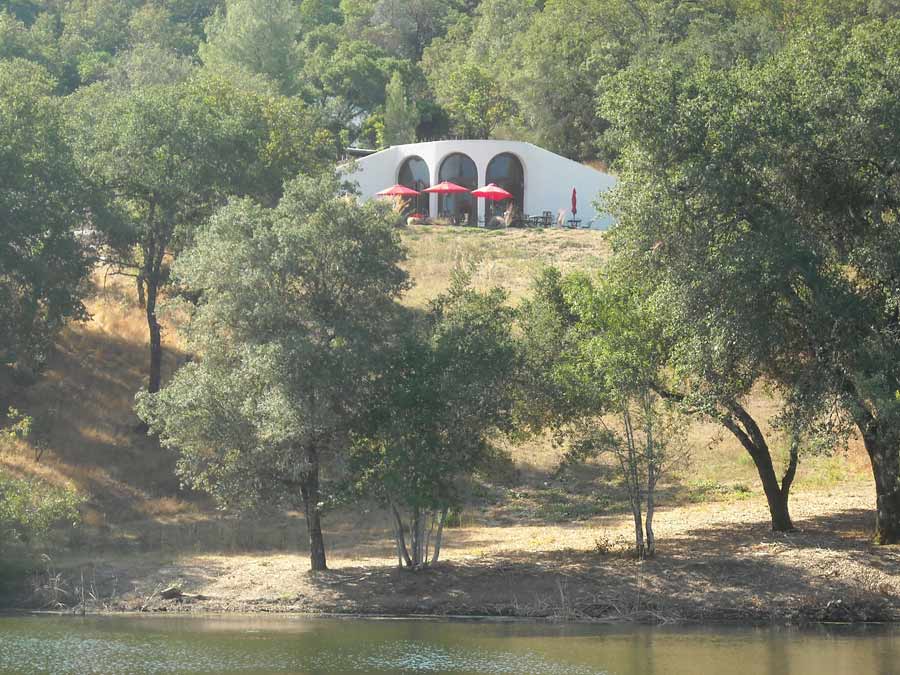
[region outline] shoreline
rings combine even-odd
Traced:
[[[787,628],[803,629],[821,627],[880,627],[891,629],[900,626],[900,617],[889,620],[843,621],[820,620],[801,623],[784,623],[775,621],[759,622],[750,622],[734,620],[706,620],[680,619],[658,623],[629,620],[578,618],[535,617],[495,615],[427,614],[380,614],[283,611],[274,612],[263,609],[255,611],[239,610],[218,611],[200,608],[187,611],[169,611],[164,609],[144,610],[100,610],[90,609],[83,613],[77,608],[65,610],[5,609],[0,610],[0,618],[44,617],[77,619],[81,618],[186,619],[238,620],[242,619],[363,621],[434,622],[509,624],[529,624],[593,626],[627,626],[687,628],[732,628],[736,629]]]
[[[447,532],[444,559],[433,567],[412,571],[398,569],[386,531],[348,522],[343,540],[336,523],[327,572],[310,573],[305,551],[254,551],[235,553],[179,552],[57,560],[45,579],[36,573],[15,604],[25,610],[80,605],[80,579],[85,579],[87,612],[225,616],[238,614],[410,619],[527,620],[580,623],[799,625],[827,623],[900,623],[900,546],[875,546],[871,540],[871,487],[860,485],[833,491],[797,493],[792,503],[796,530],[787,534],[770,531],[765,500],[758,495],[740,501],[669,507],[658,512],[658,556],[639,562],[630,555],[627,536],[630,525],[628,516],[614,515],[556,525],[488,519]],[[178,589],[169,600],[159,597],[165,589]]]

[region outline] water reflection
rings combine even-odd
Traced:
[[[544,674],[675,675],[701,673],[740,673],[748,675],[826,675],[841,673],[896,673],[900,662],[900,632],[894,629],[825,628],[813,629],[660,628],[541,624],[428,621],[277,619],[249,617],[151,617],[0,617],[0,673],[399,673]]]

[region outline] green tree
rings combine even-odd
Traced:
[[[73,134],[79,162],[111,192],[126,217],[136,251],[134,258],[130,248],[119,252],[123,269],[137,268],[138,285],[145,303],[150,339],[149,392],[157,391],[161,380],[161,327],[156,314],[159,295],[166,283],[168,259],[190,240],[193,231],[229,195],[249,195],[271,204],[280,196],[283,181],[302,170],[316,172],[331,164],[336,146],[331,136],[318,128],[318,118],[301,101],[247,92],[218,77],[194,78],[184,83],[139,87],[125,91],[109,86],[93,86],[79,92],[73,104]]]
[[[191,34],[190,26],[185,23],[176,21],[170,8],[162,4],[147,3],[137,9],[130,18],[128,24],[128,42],[131,47],[142,45],[151,45],[162,49],[174,51],[183,54],[188,54],[196,50],[197,44],[196,37]]]
[[[799,34],[774,59],[725,71],[698,64],[690,69],[668,63],[624,73],[606,111],[625,141],[620,183],[611,203],[620,220],[613,236],[620,260],[654,285],[654,303],[671,307],[692,339],[682,356],[688,372],[703,382],[710,382],[698,367],[712,361],[729,382],[762,378],[780,387],[790,415],[802,420],[824,419],[856,424],[872,462],[877,498],[876,538],[884,544],[900,540],[900,381],[896,278],[900,269],[900,232],[896,215],[900,198],[895,152],[900,132],[900,102],[891,93],[900,81],[900,22],[890,19],[834,28],[816,23]]]
[[[394,73],[386,88],[385,99],[384,126],[384,142],[388,145],[397,145],[415,142],[416,138],[415,132],[418,119],[415,107],[407,99],[402,79],[399,73]]]
[[[384,104],[386,88],[394,72],[399,72],[408,81],[411,62],[392,57],[389,53],[373,44],[354,35],[348,37],[343,27],[328,25],[319,28],[305,35],[302,44],[304,68],[301,78],[303,83],[302,96],[310,103],[325,111],[331,122],[330,128],[336,133],[349,132],[351,137],[355,136],[360,119]]]
[[[217,10],[206,22],[206,42],[200,45],[199,53],[204,64],[216,71],[233,74],[237,79],[244,73],[263,76],[276,84],[283,94],[293,94],[297,89],[296,77],[302,66],[297,42],[302,24],[302,16],[297,3],[292,0],[227,0],[225,11]]]
[[[449,25],[453,22],[461,8],[457,0],[377,0],[373,3],[369,17],[369,27],[365,32],[366,37],[375,44],[399,57],[419,62],[425,49],[435,37],[443,35]]]
[[[503,113],[495,122],[493,131],[521,139],[532,138],[531,129],[521,121],[517,104],[519,87],[535,85],[520,77],[524,56],[531,48],[520,39],[540,13],[535,0],[486,0],[479,3],[471,16],[463,16],[450,27],[446,35],[433,40],[423,55],[421,66],[433,91],[438,92],[437,99],[444,104],[462,92],[452,92],[446,82],[455,72],[465,65],[488,69],[496,102],[495,108]]]
[[[437,100],[443,105],[451,120],[455,132],[466,138],[482,139],[490,137],[493,130],[508,119],[512,113],[511,103],[497,88],[491,75],[480,65],[466,63],[449,72],[448,78],[432,82]]]
[[[550,428],[556,440],[568,443],[568,463],[604,454],[612,456],[629,499],[635,527],[635,554],[641,558],[655,554],[654,518],[657,482],[671,466],[686,455],[680,439],[680,415],[657,390],[665,377],[666,342],[657,316],[635,287],[618,284],[608,277],[594,281],[583,273],[562,277],[558,271],[550,267],[536,279],[533,295],[520,308],[524,361],[517,413],[519,424],[534,431]]]
[[[391,315],[394,300],[406,285],[406,274],[398,266],[404,255],[384,204],[360,205],[340,193],[336,178],[301,178],[291,182],[276,208],[263,208],[247,199],[233,201],[218,212],[198,236],[195,245],[175,262],[176,281],[201,295],[184,332],[188,345],[200,358],[182,367],[159,394],[138,396],[138,412],[165,445],[181,452],[177,472],[190,486],[210,493],[222,504],[248,508],[262,504],[305,508],[312,570],[327,568],[320,516],[324,498],[319,473],[329,458],[343,455],[365,415],[388,336],[385,319]]]
[[[56,332],[68,320],[88,317],[81,301],[90,267],[86,240],[76,237],[76,228],[101,227],[103,213],[79,170],[63,132],[63,115],[59,100],[52,96],[56,83],[41,66],[19,59],[0,61],[0,236],[0,366],[15,363],[32,368],[44,363]]]
[[[449,509],[461,507],[466,485],[476,470],[495,454],[489,444],[491,434],[508,424],[512,398],[512,376],[515,369],[516,351],[511,334],[513,312],[506,304],[506,294],[498,288],[484,293],[471,289],[466,275],[458,272],[449,291],[432,302],[421,329],[411,320],[386,368],[374,412],[376,432],[357,441],[351,465],[356,489],[377,497],[391,511],[399,563],[414,569],[437,562],[440,554],[443,528]]]

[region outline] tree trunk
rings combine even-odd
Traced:
[[[413,553],[413,566],[416,570],[424,564],[425,526],[426,514],[418,507],[416,507],[414,517],[414,523],[413,528],[414,532]]]
[[[157,393],[161,385],[161,365],[162,361],[161,328],[157,319],[156,310],[159,290],[163,281],[163,264],[169,232],[166,228],[161,228],[157,218],[155,197],[150,203],[148,218],[148,230],[154,233],[145,244],[143,251],[143,264],[139,275],[146,285],[146,315],[148,324],[150,341],[150,358],[148,380],[148,393]]]
[[[789,492],[781,489],[776,476],[770,455],[767,451],[763,453],[756,453],[751,455],[756,466],[767,499],[773,531],[783,532],[790,531],[794,529],[789,513],[788,506]]]
[[[143,276],[140,272],[136,278],[136,283],[137,299],[139,307],[143,309],[146,307],[145,291],[144,286],[144,280]]]
[[[157,320],[155,313],[151,308],[151,303],[148,297],[147,308],[147,316],[150,339],[150,354],[148,384],[148,393],[155,393],[159,391],[161,386],[161,367],[162,357],[161,334],[161,328]],[[152,304],[155,307],[155,298]]]
[[[870,422],[862,431],[864,443],[871,463],[876,489],[876,508],[875,541],[879,544],[893,544],[900,543],[900,456],[898,456],[898,449],[880,438],[874,422]]]
[[[430,545],[432,532],[433,532],[435,524],[435,515],[432,511],[430,515],[430,522],[425,532],[424,541],[424,545],[422,563],[424,565],[428,563]]]
[[[400,565],[402,568],[404,561],[407,567],[412,567],[413,563],[406,545],[402,518],[398,510],[392,503],[391,508],[395,520],[399,555],[401,556]]]
[[[790,462],[780,487],[774,471],[769,448],[761,431],[752,416],[735,400],[723,406],[729,413],[715,416],[741,443],[753,460],[765,492],[768,504],[773,531],[789,531],[794,529],[789,513],[788,506],[789,491],[796,471],[797,459],[796,447],[792,446]],[[683,401],[685,396],[654,387],[654,389],[662,397],[670,400]]]
[[[645,549],[643,528],[641,511],[639,506],[632,504],[633,515],[635,531],[635,554],[638,559],[643,559],[645,555]]]
[[[735,435],[750,455],[757,470],[767,499],[773,531],[784,532],[794,529],[789,513],[788,506],[789,492],[796,468],[797,458],[796,448],[792,445],[791,460],[783,481],[779,484],[774,468],[769,448],[761,431],[755,421],[740,404],[732,403],[729,407],[734,418],[727,417],[720,420],[727,429]],[[738,425],[735,419],[739,421],[742,427]]]
[[[655,464],[651,463],[648,468],[648,478],[646,502],[646,513],[644,530],[646,534],[645,541],[645,552],[647,557],[653,557],[655,554],[655,536],[653,530],[653,520],[655,509],[655,490],[657,478],[655,468]]]
[[[435,538],[434,551],[431,564],[437,563],[439,558],[442,542],[442,538],[443,530],[448,512],[448,508],[444,508],[441,512],[437,532]]]
[[[310,549],[310,567],[312,571],[322,571],[327,570],[326,556],[323,536],[321,526],[321,514],[319,504],[319,467],[317,451],[313,448],[309,448],[306,452],[308,467],[301,477],[301,494],[303,499]]]
[[[645,447],[645,456],[647,479],[645,530],[645,557],[651,557],[655,555],[655,537],[652,527],[655,505],[655,489],[658,478],[657,472],[659,461],[654,433],[654,419],[653,402],[648,391],[645,395],[643,401],[646,432]]]

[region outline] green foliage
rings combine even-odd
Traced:
[[[328,25],[305,34],[301,46],[304,55],[302,96],[308,101],[321,108],[330,120],[335,133],[341,130],[357,133],[358,118],[384,104],[386,88],[393,74],[398,71],[408,81],[412,63],[392,57],[388,51],[353,34],[348,35],[341,27]]]
[[[708,479],[689,481],[686,486],[688,501],[694,503],[705,503],[711,501],[718,501],[750,498],[754,492],[744,483],[725,484]]]
[[[489,138],[493,130],[510,115],[512,109],[509,100],[502,96],[495,84],[494,79],[483,66],[474,64],[463,64],[450,72],[446,78],[433,82],[437,98],[449,115],[454,133],[466,138]]]
[[[403,256],[387,210],[380,204],[361,205],[341,194],[336,178],[300,178],[288,184],[285,195],[275,208],[267,209],[246,200],[236,200],[217,212],[191,249],[178,260],[173,271],[179,284],[202,293],[185,332],[187,344],[199,359],[181,368],[160,394],[139,396],[137,409],[164,445],[179,451],[178,473],[189,486],[211,493],[221,504],[248,507],[263,504],[298,504],[298,482],[310,469],[307,449],[312,446],[325,458],[341,454],[371,399],[373,378],[386,337],[384,320],[390,316],[393,299],[406,285],[406,274],[397,266]]]
[[[399,73],[394,73],[386,89],[385,98],[384,127],[384,145],[397,145],[415,142],[416,138],[415,134],[418,117],[415,109],[407,99],[402,79]]]
[[[139,283],[145,284],[150,346],[149,390],[154,391],[159,387],[161,354],[160,330],[154,310],[160,289],[166,284],[166,257],[173,256],[192,238],[194,229],[231,195],[249,195],[270,205],[279,198],[284,180],[303,170],[315,173],[329,166],[337,148],[333,137],[319,127],[318,116],[299,100],[243,90],[228,80],[208,74],[177,83],[132,88],[124,91],[102,84],[82,89],[75,98],[71,120],[79,162],[114,194],[130,235],[117,242],[123,267],[138,268]]]
[[[6,545],[19,540],[29,542],[41,537],[54,525],[66,523],[74,527],[80,519],[79,508],[84,498],[71,489],[57,488],[35,480],[18,479],[0,471],[0,550]]]
[[[886,165],[899,127],[896,100],[886,93],[898,76],[895,49],[898,24],[894,22],[847,29],[814,29],[767,64],[717,71],[707,67],[638,69],[621,76],[615,104],[606,109],[627,141],[627,159],[622,165],[622,187],[611,202],[621,218],[613,238],[624,266],[653,281],[655,302],[670,309],[684,340],[676,355],[684,374],[718,372],[732,391],[744,390],[762,373],[785,384],[797,412],[828,406],[848,383],[841,372],[854,372],[852,386],[870,392],[865,396],[886,402],[896,390],[888,364],[897,362],[892,328],[896,295],[890,277],[897,268],[896,182]]]
[[[123,92],[99,85],[80,91],[73,108],[73,132],[80,161],[117,193],[128,212],[144,223],[152,202],[169,227],[193,226],[228,194],[248,194],[270,202],[280,194],[282,181],[302,170],[313,172],[327,166],[334,153],[333,140],[318,132],[317,117],[299,101],[242,91],[224,79],[213,76],[196,76],[185,82],[168,85],[137,87]]]
[[[23,440],[28,438],[32,430],[34,421],[33,418],[21,412],[17,409],[13,407],[9,407],[6,415],[7,419],[7,426],[0,428],[0,438],[5,437],[10,440]]]
[[[851,423],[861,431],[872,460],[879,500],[879,538],[886,541],[900,538],[900,408],[894,395],[900,383],[897,272],[900,268],[899,185],[894,167],[900,125],[900,106],[894,92],[900,79],[900,20],[833,26],[812,20],[773,59],[722,70],[704,62],[633,68],[617,77],[614,101],[604,108],[624,139],[619,185],[610,202],[620,221],[612,237],[622,266],[651,286],[653,302],[667,311],[677,341],[673,363],[681,376],[694,379],[701,402],[728,400],[762,377],[777,386],[786,404],[782,420],[788,430],[845,431]]]
[[[507,295],[498,289],[482,293],[471,288],[465,274],[458,274],[450,290],[432,303],[421,327],[414,324],[401,337],[380,385],[375,433],[358,441],[354,458],[354,474],[361,490],[374,493],[386,503],[412,510],[442,510],[459,505],[465,484],[481,464],[494,458],[489,443],[491,433],[508,425],[516,354],[511,333],[512,311],[505,303]]]
[[[352,12],[348,18],[352,27],[361,29],[367,40],[398,57],[414,61],[421,59],[423,51],[433,39],[444,34],[449,26],[455,21],[462,6],[459,0],[365,0],[355,3],[343,1],[341,5]]]
[[[535,282],[535,298],[523,304],[521,315],[527,373],[535,369],[536,373],[523,376],[518,413],[526,427],[552,429],[557,439],[568,443],[567,463],[574,464],[602,454],[609,455],[619,467],[619,476],[627,491],[635,523],[636,553],[641,556],[654,554],[652,522],[656,486],[661,475],[685,455],[681,442],[683,422],[677,411],[659,394],[668,346],[660,329],[660,316],[646,299],[645,287],[625,284],[606,274],[595,279],[581,273],[563,277],[553,269],[545,271]],[[644,503],[647,509],[646,534],[642,518]]]
[[[262,76],[274,82],[283,94],[294,93],[297,89],[296,77],[302,66],[297,40],[302,24],[302,15],[297,3],[290,0],[228,0],[225,4],[225,10],[218,9],[206,22],[207,41],[200,46],[199,54],[204,63],[214,71],[233,73],[236,78],[242,78],[242,73]]]
[[[0,236],[0,366],[16,362],[32,367],[40,366],[46,358],[55,333],[67,320],[86,318],[86,313],[80,300],[89,268],[87,250],[75,235],[75,229],[93,224],[97,228],[104,225],[102,206],[74,161],[71,150],[63,134],[61,103],[51,95],[56,84],[41,66],[19,59],[0,61]]]

